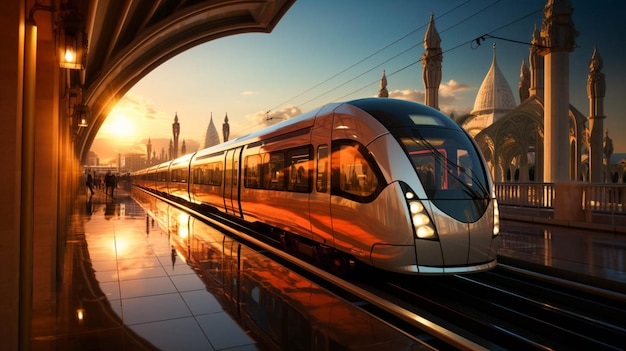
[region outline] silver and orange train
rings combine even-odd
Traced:
[[[217,210],[251,224],[264,226],[288,248],[328,263],[339,273],[345,273],[358,261],[386,271],[420,275],[435,275],[479,272],[495,268],[499,239],[499,215],[492,182],[483,157],[473,139],[451,119],[436,110],[417,103],[387,98],[368,98],[339,103],[334,103],[231,141],[132,173],[134,185],[183,201]]]

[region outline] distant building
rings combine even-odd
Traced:
[[[617,166],[611,161],[612,151],[610,139],[603,128],[603,122],[606,117],[603,112],[603,101],[606,89],[602,61],[598,49],[594,48],[589,67],[587,93],[589,100],[589,117],[585,115],[569,103],[569,55],[575,48],[576,33],[571,17],[573,11],[568,0],[549,0],[544,9],[545,16],[541,32],[536,26],[532,35],[528,65],[522,61],[518,90],[520,103],[516,103],[512,90],[497,65],[495,47],[491,66],[480,87],[473,109],[470,114],[458,117],[455,121],[473,136],[486,159],[490,171],[495,181],[520,181],[553,182],[577,180],[593,182],[626,182],[626,160]],[[441,75],[441,53],[440,42],[432,15],[424,42],[425,52],[422,58],[426,105],[438,108],[438,92]]]
[[[200,146],[200,149],[208,148],[209,147],[220,144],[220,141],[218,133],[213,121],[212,114],[212,112],[210,116],[210,121],[205,134],[205,137]]]
[[[121,159],[121,164],[119,168],[120,173],[132,172],[144,168],[146,163],[146,159],[144,154],[134,153],[129,154],[124,154]]]
[[[93,151],[89,151],[88,155],[87,156],[86,165],[89,166],[98,166],[99,164],[99,158],[97,154]]]

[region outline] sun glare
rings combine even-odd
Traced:
[[[115,113],[110,115],[105,121],[102,126],[100,132],[108,136],[121,138],[130,136],[134,135],[135,130],[133,121],[125,115],[121,113]]]

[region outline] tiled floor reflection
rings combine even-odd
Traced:
[[[97,193],[89,202],[86,198],[74,215],[73,228],[66,234],[68,243],[63,266],[63,283],[59,298],[56,330],[34,337],[33,350],[220,350],[329,349],[333,345],[347,349],[367,349],[422,350],[424,346],[363,313],[357,308],[298,276],[213,229],[178,212],[169,206],[149,204],[145,210],[127,194],[122,193],[112,200]]]
[[[243,346],[255,349],[254,343],[219,305],[214,303],[211,309],[201,303],[215,300],[195,271],[179,255],[170,243],[170,235],[146,217],[145,213],[131,198],[119,196],[113,203],[107,202],[102,206],[94,206],[94,210],[85,226],[85,239],[90,260],[101,289],[123,325],[159,349],[166,350],[206,350],[235,349]],[[215,335],[216,325],[223,329]]]
[[[626,285],[626,235],[620,233],[578,229],[569,227],[556,226],[508,221],[504,221],[501,228],[502,238],[499,255],[575,274],[583,281],[588,280],[590,284],[597,284],[601,279],[611,286],[620,285]],[[619,290],[626,291],[626,288],[622,286]]]

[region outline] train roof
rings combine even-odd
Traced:
[[[451,128],[460,128],[451,119],[436,109],[411,101],[389,98],[363,98],[342,102],[330,103],[303,114],[250,133],[229,141],[206,149],[200,150],[195,153],[195,158],[201,157],[258,141],[261,141],[313,126],[316,115],[327,111],[329,112],[344,104],[348,104],[365,111],[376,119],[388,129],[401,128],[416,124],[429,125],[435,124]],[[432,117],[432,121],[425,119],[418,121],[413,117],[417,115]]]

